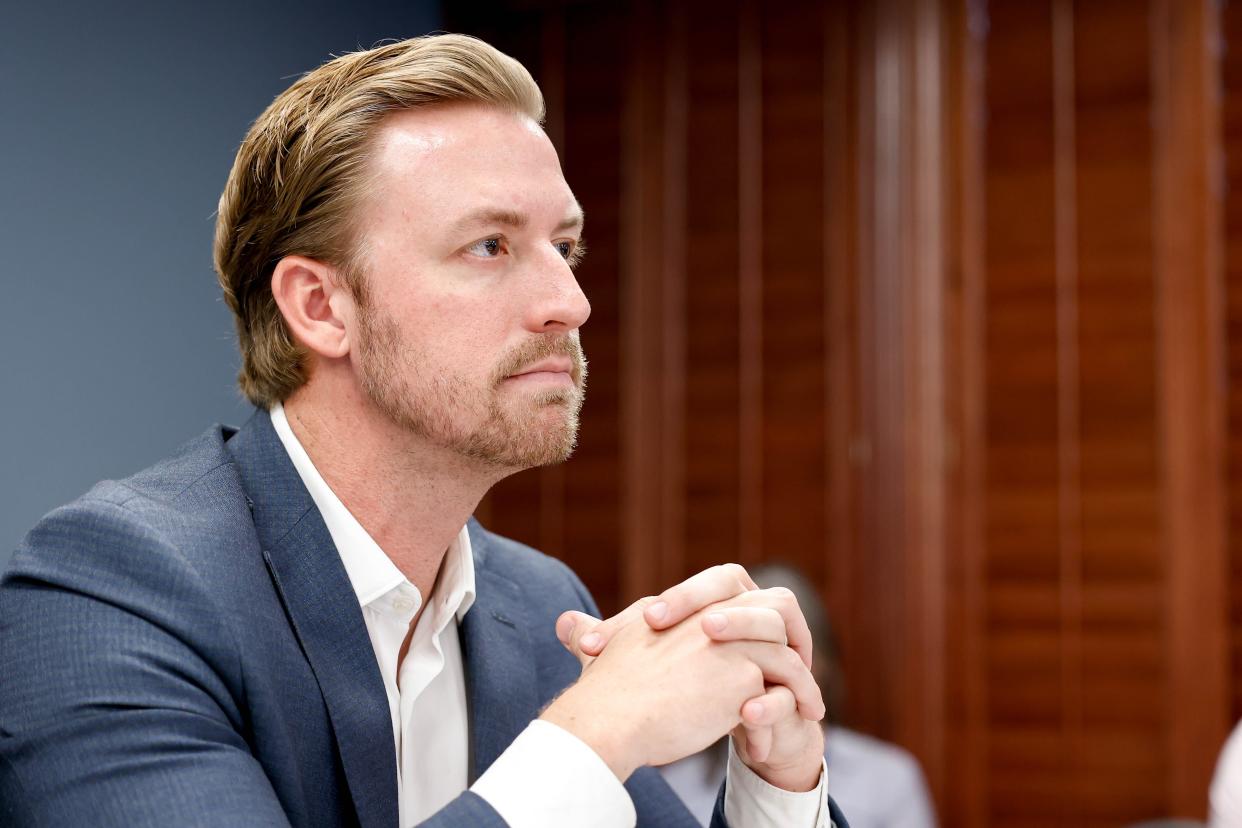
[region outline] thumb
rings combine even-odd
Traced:
[[[592,657],[582,652],[580,645],[581,638],[593,630],[600,624],[600,620],[588,614],[571,610],[561,614],[556,623],[556,634],[561,643],[585,666],[592,661]]]

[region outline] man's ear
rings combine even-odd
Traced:
[[[273,271],[271,287],[274,298],[295,340],[308,350],[324,358],[340,358],[349,354],[350,344],[346,315],[352,318],[354,308],[352,294],[342,282],[338,269],[310,258],[293,255],[280,260]]]

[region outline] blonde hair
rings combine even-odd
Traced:
[[[280,258],[296,254],[337,266],[356,293],[362,290],[354,260],[355,230],[351,222],[365,187],[369,143],[381,120],[391,112],[452,102],[478,102],[526,115],[541,123],[544,113],[542,94],[523,65],[476,38],[460,35],[434,35],[407,40],[337,57],[299,79],[272,102],[253,124],[240,147],[219,204],[214,243],[214,263],[226,302],[235,315],[242,360],[239,382],[242,392],[255,404],[269,409],[307,381],[306,357],[292,337],[271,291],[271,275]]]

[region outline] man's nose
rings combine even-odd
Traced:
[[[555,260],[540,268],[540,272],[535,277],[535,283],[527,310],[527,327],[534,332],[567,331],[576,329],[585,323],[590,314],[591,306],[567,262],[554,253]]]

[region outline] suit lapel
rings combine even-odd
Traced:
[[[536,661],[531,642],[526,632],[524,602],[520,586],[497,572],[489,564],[494,551],[480,526],[471,519],[469,526],[476,576],[476,599],[460,624],[461,638],[470,709],[471,733],[471,782],[484,772],[538,713],[539,701],[536,676]]]
[[[343,565],[320,514],[274,430],[267,412],[260,412],[227,443],[250,500],[263,553],[298,640],[317,678],[330,718],[351,796],[363,828],[389,828],[398,822],[395,750],[387,698],[361,610]]]

